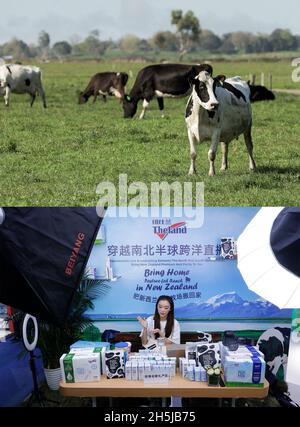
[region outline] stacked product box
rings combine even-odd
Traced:
[[[196,360],[193,359],[179,358],[179,371],[182,377],[188,379],[192,381],[205,382],[207,381],[207,376],[206,371],[201,365],[197,366],[196,364]]]
[[[240,346],[237,351],[228,351],[226,348],[222,350],[222,355],[224,375],[225,385],[229,387],[264,387],[265,371],[266,366],[263,354],[254,347],[252,346]]]
[[[107,346],[79,347],[75,347],[71,346],[70,349],[69,353],[82,354],[88,354],[99,353],[100,355],[100,372],[101,374],[105,374],[105,354],[107,350],[109,346],[109,342],[107,348]],[[96,344],[100,344],[100,341],[99,343],[95,342],[93,343]],[[101,344],[105,344],[107,343],[103,343]]]
[[[90,341],[78,340],[70,346],[70,350],[72,348],[90,348],[101,347],[105,347],[108,349],[110,349],[110,344],[109,342],[95,341]]]
[[[67,383],[88,382],[99,381],[101,377],[100,368],[100,353],[83,352],[81,353],[73,353],[63,354],[60,359],[60,366],[62,374],[62,380]]]
[[[247,355],[255,354],[256,356],[257,354],[261,357],[264,357],[264,355],[256,346],[244,345],[240,345],[237,350],[234,351],[230,351],[225,345],[220,342],[220,347],[222,364],[223,362],[224,364],[225,356]]]
[[[180,372],[183,377],[193,381],[197,381],[206,382],[207,378],[206,368],[209,366],[215,368],[220,367],[221,363],[220,348],[219,343],[215,343],[209,342],[211,337],[207,337],[207,341],[192,342],[186,343],[185,358],[179,358],[179,364]]]
[[[140,351],[142,352],[130,356],[129,359],[126,363],[125,369],[126,375],[126,380],[140,380],[158,382],[162,380],[168,380],[172,377],[176,375],[176,357],[169,357],[162,355],[160,355],[155,352],[145,351]]]

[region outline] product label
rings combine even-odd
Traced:
[[[252,376],[252,380],[254,384],[260,383],[262,366],[261,360],[258,357],[252,356],[253,366]]]
[[[75,381],[74,376],[73,363],[73,359],[75,355],[76,354],[67,354],[63,361],[65,377],[66,383],[74,383]]]

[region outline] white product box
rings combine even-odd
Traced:
[[[132,363],[131,361],[127,361],[125,365],[125,378],[128,380],[132,380]]]
[[[131,368],[132,372],[132,380],[137,381],[138,379],[138,364],[135,360],[134,362],[133,360]]]
[[[84,347],[80,348],[70,348],[70,352],[68,353],[81,354],[90,354],[99,353],[100,355],[100,370],[101,374],[105,374],[106,373],[105,366],[105,353],[107,352],[107,348],[105,347],[97,347],[91,348],[93,347],[89,347],[85,348]]]
[[[67,383],[88,382],[99,381],[101,377],[100,370],[100,353],[95,353],[91,354],[85,353],[78,354],[72,353],[61,355],[60,361],[60,365],[62,374],[63,381]]]
[[[244,354],[246,355],[232,356],[225,356],[224,365],[223,364],[224,371],[225,385],[231,387],[238,386],[263,387],[265,376],[265,370],[266,366],[264,358],[257,356],[253,356]]]

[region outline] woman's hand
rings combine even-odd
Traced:
[[[138,320],[142,327],[146,329],[147,327],[147,321],[146,319],[139,316],[138,315],[137,320]]]
[[[163,334],[163,332],[159,329],[157,328],[152,331],[154,333],[152,334],[157,334],[158,333],[160,337],[164,337]]]

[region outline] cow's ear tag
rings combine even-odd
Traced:
[[[131,101],[131,97],[127,95],[126,98],[126,100],[130,102]]]

